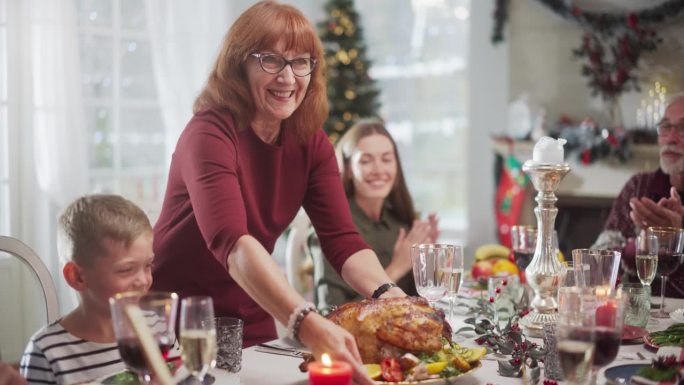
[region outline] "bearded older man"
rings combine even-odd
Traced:
[[[671,98],[665,110],[664,116],[657,128],[660,153],[660,168],[652,172],[636,174],[627,182],[614,202],[609,216],[601,233],[592,248],[623,249],[622,268],[629,276],[635,276],[634,238],[641,230],[651,226],[659,226],[682,227],[682,220],[684,213],[680,195],[684,190],[684,94],[679,94]],[[684,269],[680,268],[671,275],[667,283],[666,296],[677,297],[684,297]],[[660,295],[660,284],[652,284],[653,295]]]

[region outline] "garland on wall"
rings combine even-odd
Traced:
[[[610,13],[586,11],[566,0],[537,0],[558,15],[579,24],[585,30],[581,46],[573,51],[573,56],[586,60],[580,73],[588,79],[588,84],[594,96],[599,94],[606,100],[614,100],[623,92],[633,88],[639,92],[638,78],[633,74],[642,53],[655,51],[662,41],[650,26],[672,20],[684,13],[684,0],[670,0],[656,6],[632,12]],[[503,41],[503,30],[507,19],[510,0],[496,0],[492,38],[494,44]]]

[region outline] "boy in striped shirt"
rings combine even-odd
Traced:
[[[120,196],[100,194],[81,197],[71,204],[59,219],[58,250],[61,259],[66,261],[63,270],[64,279],[80,295],[80,302],[77,308],[61,319],[40,329],[30,340],[21,361],[20,371],[30,384],[74,384],[91,381],[122,371],[125,367],[118,350],[110,313],[109,298],[116,293],[126,291],[148,291],[152,283],[151,268],[153,259],[152,230],[149,220],[144,212],[132,202]],[[177,343],[176,348],[169,356],[178,355]]]

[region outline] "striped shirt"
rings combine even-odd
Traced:
[[[26,348],[20,364],[20,372],[27,380],[28,384],[53,384],[66,385],[87,382],[123,371],[126,367],[122,360],[116,343],[100,343],[88,341],[73,335],[63,328],[58,321],[42,328],[32,336]],[[177,340],[169,353],[169,357],[176,357],[180,355],[178,344]]]

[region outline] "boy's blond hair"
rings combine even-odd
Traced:
[[[122,242],[127,247],[142,234],[151,233],[152,229],[150,222],[146,214],[134,203],[118,195],[102,194],[94,194],[79,198],[68,206],[59,219],[58,228],[58,247],[60,258],[66,261],[72,261],[81,266],[92,266],[96,257],[103,257],[109,255],[110,251],[107,245],[109,241]]]

